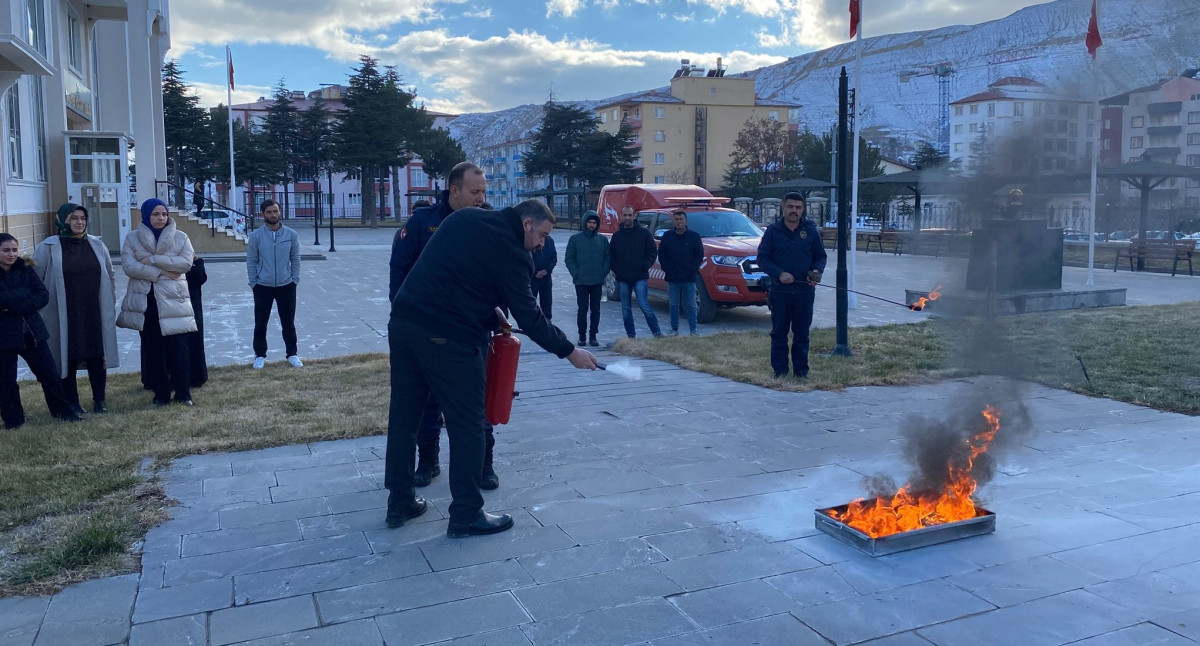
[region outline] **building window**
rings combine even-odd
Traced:
[[[970,123],[969,126],[969,132],[974,133],[978,131],[978,124],[976,123]]]
[[[1103,150],[1110,150],[1111,148],[1111,140],[1109,139],[1104,139],[1103,142]]]
[[[987,117],[994,118],[996,114],[996,109],[995,103],[987,103]]]
[[[956,124],[954,127],[954,134],[959,135],[963,133],[963,125],[961,124]]]
[[[1144,127],[1144,116],[1135,116],[1131,118],[1131,127],[1135,128],[1139,128]]]
[[[1193,111],[1188,113],[1188,124],[1200,124],[1200,111]]]
[[[665,118],[665,108],[659,107],[654,107],[654,119],[661,119]]]
[[[19,179],[23,176],[22,167],[22,149],[20,119],[20,102],[18,84],[14,84],[8,91],[6,102],[7,121],[6,123],[9,166],[8,171],[10,177]]]
[[[963,143],[959,142],[954,144],[954,151],[957,152],[962,152],[963,148]]]
[[[1024,102],[1014,102],[1013,105],[1013,117],[1023,117],[1024,113]]]
[[[46,22],[44,0],[25,0],[27,29],[27,42],[45,58],[47,55]]]
[[[635,118],[640,118],[640,107],[635,107],[633,113]]]
[[[654,176],[653,181],[653,183],[658,184],[665,184],[665,176]]]
[[[429,177],[422,167],[410,168],[410,186],[416,186],[425,187],[429,186]]]
[[[665,142],[666,137],[665,136],[665,131],[661,130],[656,130],[654,133],[654,141],[659,142]]]
[[[348,193],[348,204],[352,206],[361,206],[361,193]]]
[[[1130,149],[1139,149],[1143,148],[1143,137],[1141,136],[1130,137]]]
[[[1069,134],[1073,137],[1078,136],[1078,123],[1074,122],[1069,122]]]
[[[607,112],[602,111],[599,115],[599,120],[601,124],[607,123]]]
[[[84,69],[83,62],[83,55],[82,34],[79,17],[73,10],[69,9],[67,16],[67,39],[69,59],[70,66],[77,71],[81,71]]]
[[[709,90],[710,95],[711,95],[715,96],[717,92],[717,88],[715,87],[710,87]]]
[[[1106,130],[1110,130],[1111,128],[1111,119],[1105,119],[1103,125],[1103,129]]]
[[[44,95],[41,76],[30,76],[32,91],[32,117],[35,136],[34,140],[35,152],[35,164],[36,180],[41,181],[47,181],[48,163],[46,145],[46,123]]]
[[[963,106],[961,105],[958,105],[954,106],[954,115],[957,116],[962,116],[963,114]]]
[[[778,121],[779,117],[779,111],[768,111],[768,119],[771,121]]]
[[[1189,133],[1187,139],[1188,145],[1200,145],[1200,133]]]
[[[1192,167],[1200,167],[1200,155],[1187,155],[1186,160],[1186,165]]]
[[[614,108],[611,111],[610,117],[614,122],[618,120],[618,109]]]
[[[665,164],[665,153],[654,153],[654,165],[661,165]]]
[[[978,108],[979,108],[978,104],[973,104],[969,106],[969,113],[973,115],[978,113]]]

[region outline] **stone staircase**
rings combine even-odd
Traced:
[[[193,214],[186,212],[171,211],[171,215],[176,223],[177,229],[186,233],[191,240],[194,250],[198,253],[246,252],[247,240],[245,236],[232,230],[220,227],[211,230],[208,221],[198,218]]]

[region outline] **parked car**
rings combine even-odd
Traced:
[[[1188,234],[1183,236],[1182,240],[1200,240],[1200,232],[1193,232],[1195,233]]]
[[[1125,243],[1129,242],[1130,238],[1137,232],[1121,230],[1117,230],[1107,234],[1107,242]]]
[[[1146,231],[1146,240],[1169,241],[1182,239],[1184,235],[1182,232],[1161,230]],[[1134,241],[1141,239],[1140,234],[1134,234],[1129,240]]]
[[[200,219],[211,223],[211,227],[230,229],[243,234],[245,230],[245,218],[228,210],[211,208],[200,211],[197,215]]]
[[[1074,232],[1072,233],[1064,233],[1063,240],[1065,242],[1088,242],[1088,234],[1085,232]],[[1093,239],[1098,242],[1104,242],[1106,239],[1104,234],[1098,232],[1093,234]]]

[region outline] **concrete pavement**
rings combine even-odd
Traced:
[[[1027,409],[1035,428],[1002,462],[1001,471],[980,493],[997,518],[997,533],[879,558],[864,556],[814,529],[812,510],[863,496],[862,478],[882,472],[903,481],[908,471],[897,429],[912,415],[943,419],[975,392],[1005,393],[1005,382],[985,377],[924,386],[852,388],[843,392],[781,393],[639,359],[647,378],[627,383],[605,373],[580,372],[542,352],[524,355],[513,424],[497,429],[500,490],[485,493],[489,509],[512,512],[517,527],[496,537],[445,539],[446,475],[422,491],[432,504],[428,514],[397,530],[383,525],[382,436],[181,459],[162,475],[169,494],[180,501],[172,519],[151,531],[143,546],[142,573],[79,584],[51,598],[0,599],[0,646],[228,644],[278,645],[559,644],[871,644],[882,646],[1194,644],[1200,642],[1200,469],[1194,461],[1198,419],[1036,386],[995,402],[1003,410]],[[306,358],[385,349],[387,245],[366,238],[356,246],[339,235],[338,253],[304,266],[299,325]],[[207,297],[213,364],[249,361],[249,297],[239,265],[213,265]],[[886,297],[939,280],[950,265],[933,259],[860,254],[860,289]],[[1196,279],[1097,271],[1096,282],[1123,281],[1131,302],[1176,302],[1196,297]],[[863,303],[850,317],[855,325],[923,317],[898,307]],[[765,326],[766,312],[724,312],[712,330]],[[605,303],[606,335],[620,333],[619,313]],[[818,301],[818,320],[832,322],[832,290]],[[559,276],[555,294],[565,306],[569,287]],[[1066,281],[1081,279],[1080,271],[1066,270]]]

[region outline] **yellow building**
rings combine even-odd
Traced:
[[[651,91],[595,107],[595,115],[602,131],[616,134],[623,120],[627,120],[634,133],[640,156],[634,166],[641,171],[643,183],[691,183],[711,189],[720,189],[738,135],[748,119],[757,118],[787,121],[790,129],[795,130],[797,104],[757,98],[753,79],[726,77],[719,59],[716,69],[710,70],[691,65],[685,58],[671,80],[669,93]]]

